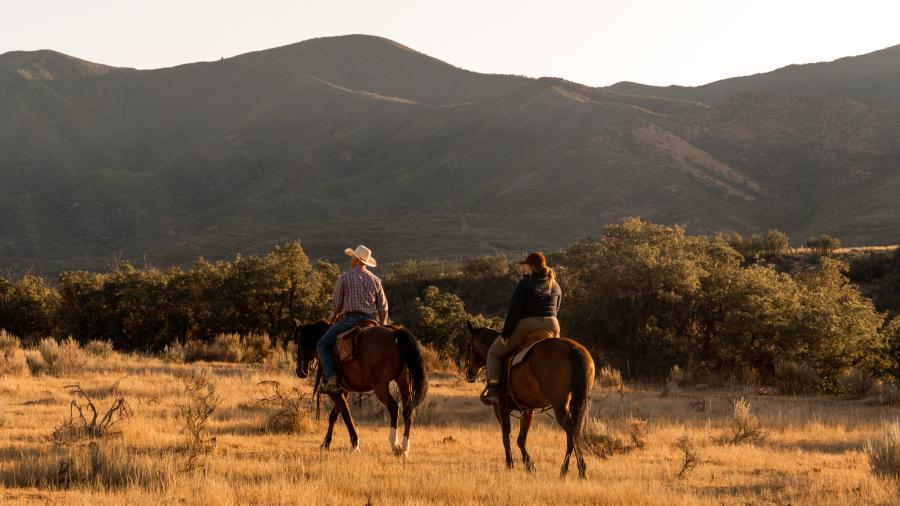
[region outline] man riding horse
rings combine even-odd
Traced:
[[[369,248],[359,245],[355,250],[347,248],[344,253],[351,257],[351,268],[338,278],[334,291],[329,321],[333,324],[317,343],[318,355],[324,380],[319,391],[328,395],[341,392],[342,388],[338,381],[333,352],[337,337],[363,321],[372,320],[386,325],[388,317],[388,304],[383,288],[381,279],[368,271],[367,267],[376,267],[377,263]]]

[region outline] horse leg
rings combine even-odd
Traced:
[[[394,454],[399,455],[401,450],[398,444],[397,435],[397,427],[399,412],[399,405],[390,392],[389,383],[379,385],[375,388],[374,392],[376,396],[387,408],[390,419],[390,431],[388,439],[389,443]]]
[[[522,413],[522,417],[520,423],[519,434],[517,440],[517,444],[521,452],[523,461],[526,471],[531,472],[535,470],[535,467],[526,448],[526,442],[528,433],[533,417],[533,411],[528,410]]]
[[[564,478],[568,473],[571,455],[574,449],[574,440],[572,430],[569,426],[570,425],[568,412],[566,406],[554,407],[554,412],[557,420],[566,433],[567,439],[567,449],[560,473],[560,478]]]
[[[325,438],[321,446],[321,449],[328,450],[332,441],[333,432],[334,426],[338,417],[340,410],[336,401],[335,401],[333,405],[332,409],[329,414],[328,421],[329,423]]]
[[[340,413],[347,428],[350,439],[352,451],[359,451],[359,438],[349,409],[349,405],[347,401],[346,393],[342,393],[340,396],[341,403],[340,408]]]
[[[573,436],[574,444],[574,449],[576,457],[579,474],[579,479],[586,479],[586,465],[583,456],[582,449],[580,445],[580,438]]]
[[[510,421],[510,411],[503,400],[501,402],[495,405],[495,412],[500,422],[505,452],[506,465],[508,469],[512,469],[514,466],[511,450],[510,441],[511,426]]]
[[[413,408],[410,404],[412,394],[410,385],[406,376],[402,375],[394,381],[396,381],[401,398],[403,407],[404,431],[403,443],[398,449],[398,455],[405,457],[409,455],[410,441],[410,434],[413,417]]]

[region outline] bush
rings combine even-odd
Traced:
[[[262,333],[251,333],[245,336],[242,336],[241,340],[242,352],[242,362],[247,363],[258,363],[265,359],[269,354],[272,344],[271,340],[268,334]]]
[[[179,341],[176,341],[165,346],[160,355],[161,359],[167,362],[174,363],[183,363],[186,361],[186,357],[184,344]]]
[[[676,396],[678,392],[681,384],[685,376],[685,371],[676,364],[672,366],[666,378],[666,382],[660,395],[662,397]]]
[[[872,390],[875,384],[875,380],[872,375],[855,368],[851,368],[842,372],[837,379],[839,391],[848,398],[859,399],[866,397]]]
[[[90,340],[84,347],[84,351],[91,355],[102,358],[107,358],[114,353],[113,345],[110,341]]]
[[[85,355],[77,341],[70,337],[61,343],[52,338],[43,338],[37,347],[38,355],[29,357],[28,363],[33,374],[44,373],[59,376],[70,375],[82,369],[86,362]]]
[[[66,444],[76,442],[85,439],[96,439],[121,434],[121,432],[114,430],[116,425],[130,418],[133,413],[129,405],[123,397],[118,397],[107,409],[105,414],[97,409],[89,395],[78,385],[71,385],[66,387],[73,396],[70,406],[69,418],[54,430],[53,437],[54,441],[59,444]]]
[[[215,448],[215,438],[209,436],[208,423],[213,413],[220,403],[220,397],[216,394],[217,383],[216,379],[209,369],[204,368],[193,370],[187,375],[181,377],[187,399],[185,403],[177,405],[178,417],[182,423],[182,430],[188,435],[187,448],[187,459],[184,466],[184,471],[190,471],[201,465],[203,457]]]
[[[785,252],[789,246],[789,240],[786,234],[778,230],[773,229],[768,231],[765,235],[754,234],[746,239],[737,234],[727,239],[729,245],[741,254],[746,261],[754,261],[762,259],[768,259],[779,255]]]
[[[10,375],[11,376],[20,376],[28,374],[29,370],[26,359],[25,354],[21,348],[20,340],[15,336],[9,333],[4,330],[0,329],[0,376]]]
[[[787,395],[810,395],[818,392],[821,384],[821,379],[813,368],[805,364],[788,361],[778,361],[775,367],[775,384],[781,393]]]
[[[610,366],[602,366],[598,375],[597,380],[601,388],[618,388],[624,385],[621,373],[618,369]]]
[[[676,441],[675,448],[681,452],[681,463],[680,468],[676,476],[678,479],[682,479],[686,477],[696,468],[700,461],[699,453],[696,449],[692,440],[688,435],[683,435]]]
[[[503,323],[497,319],[487,318],[481,315],[471,315],[467,313],[461,298],[451,293],[443,292],[434,286],[429,286],[423,292],[421,296],[415,299],[417,316],[412,327],[413,332],[421,342],[430,346],[438,352],[443,358],[456,357],[468,342],[469,336],[466,326],[467,320],[477,327],[496,327]]]
[[[426,370],[430,373],[440,372],[441,373],[449,373],[458,372],[458,368],[452,359],[440,353],[434,348],[427,344],[420,347],[423,359],[425,363]]]
[[[730,433],[723,436],[720,441],[735,445],[760,442],[763,438],[763,434],[759,420],[752,414],[750,402],[741,397],[734,402]]]
[[[592,418],[588,420],[582,436],[582,440],[585,444],[588,451],[595,455],[596,457],[604,459],[614,455],[626,453],[634,449],[613,433],[605,423],[598,419]]]
[[[876,476],[895,479],[900,479],[900,425],[895,423],[887,429],[881,437],[868,441],[864,448],[871,470]]]
[[[271,393],[259,400],[260,405],[272,409],[267,417],[265,428],[267,432],[284,433],[311,433],[317,430],[318,425],[311,413],[314,409],[310,397],[306,396],[296,387],[286,390],[276,381],[266,381],[259,384],[271,387]]]
[[[827,234],[808,238],[805,243],[805,246],[810,249],[821,255],[831,255],[838,249],[841,247],[841,240],[835,237]]]
[[[874,396],[877,403],[884,406],[900,406],[900,386],[894,383],[888,382],[882,382],[876,384],[873,389]]]
[[[296,368],[296,362],[297,350],[296,345],[292,340],[285,345],[277,343],[271,347],[268,354],[262,362],[261,367],[264,371],[271,373],[293,373]]]
[[[217,361],[235,363],[241,363],[244,357],[245,348],[240,335],[235,333],[218,334],[214,341],[205,347],[205,360],[210,361]]]

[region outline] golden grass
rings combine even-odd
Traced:
[[[0,377],[0,399],[6,424],[0,425],[0,504],[126,504],[130,506],[172,504],[411,504],[663,504],[899,504],[897,482],[872,475],[864,449],[866,442],[879,437],[900,418],[899,408],[828,397],[759,397],[744,392],[680,390],[678,396],[661,398],[658,389],[631,388],[597,391],[591,417],[625,442],[639,420],[644,446],[604,459],[588,457],[588,480],[557,478],[564,450],[564,436],[548,416],[537,416],[529,440],[529,449],[538,469],[534,474],[524,473],[519,459],[514,471],[504,469],[499,429],[489,409],[476,400],[480,388],[449,374],[434,375],[421,422],[413,428],[411,454],[405,461],[390,454],[386,424],[368,399],[359,418],[362,453],[350,453],[347,432],[339,421],[330,453],[319,450],[325,421],[311,422],[308,432],[280,433],[265,429],[272,410],[258,401],[271,394],[271,387],[260,381],[273,380],[308,393],[310,386],[285,372],[267,372],[259,366],[227,364],[171,364],[155,358],[116,355],[89,358],[83,370],[63,376]],[[66,419],[71,398],[63,387],[77,382],[104,407],[122,395],[135,413],[121,425],[122,436],[61,446],[52,443],[53,429]],[[219,403],[207,427],[216,444],[197,470],[183,471],[190,451],[175,407],[187,401],[180,377],[197,367],[208,367],[216,377]],[[767,436],[756,444],[722,445],[715,440],[732,426],[735,400],[744,394]],[[684,461],[683,438],[690,438],[697,465],[678,479]],[[329,403],[323,400],[323,418]]]

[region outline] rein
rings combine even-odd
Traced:
[[[313,395],[315,396],[316,404],[316,420],[318,421],[320,418],[320,400],[321,394],[319,391],[319,387],[322,380],[322,372],[316,359],[316,375],[313,388]]]

